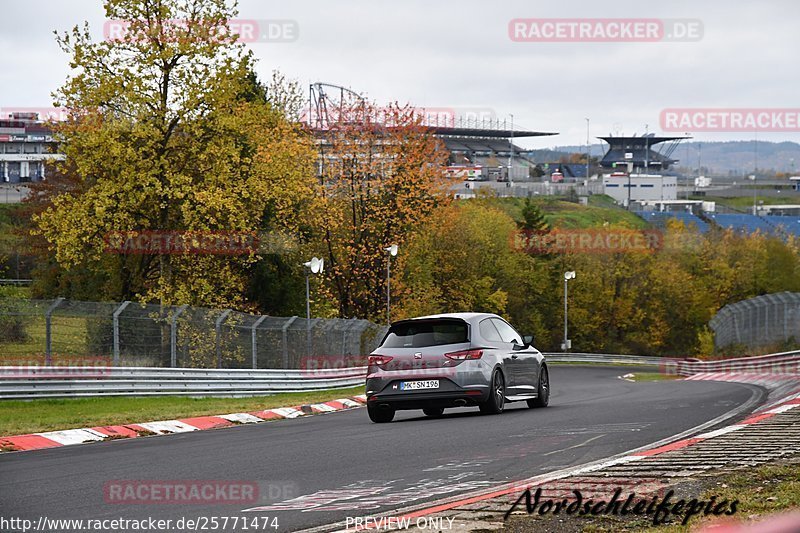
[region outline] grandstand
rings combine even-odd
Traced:
[[[495,179],[500,180],[517,179],[524,180],[530,177],[530,170],[536,163],[526,155],[528,150],[514,144],[514,139],[556,135],[556,133],[514,128],[512,123],[493,117],[491,111],[474,116],[459,116],[458,109],[440,108],[432,110],[422,108],[417,110],[421,119],[421,125],[425,127],[435,136],[441,139],[450,153],[447,174],[453,177],[468,176],[472,179],[484,180]],[[363,119],[366,99],[361,95],[344,87],[320,82],[310,84],[308,114],[300,119],[314,132],[321,154],[327,149],[329,132],[341,124],[355,123]]]
[[[647,134],[642,136],[618,137],[611,136],[598,138],[609,144],[608,149],[600,163],[602,168],[611,169],[630,164],[636,169],[647,172],[652,170],[657,172],[667,170],[670,166],[679,161],[670,157],[681,141],[691,137],[657,137],[653,134]],[[659,151],[656,146],[662,143],[668,143],[663,153]]]
[[[763,234],[779,236],[791,235],[800,236],[800,217],[794,216],[789,216],[769,215],[761,216],[746,214],[708,214],[709,218],[715,222],[719,227],[731,229],[735,231],[747,234],[751,234],[757,231]]]
[[[730,229],[741,234],[752,234],[757,232],[761,234],[782,237],[790,235],[800,237],[800,216],[789,216],[769,215],[757,216],[749,214],[734,214],[708,213],[698,216],[688,211],[638,211],[637,216],[657,227],[665,227],[668,220],[680,220],[688,227],[695,226],[700,233],[706,233],[713,227],[718,227],[724,229]]]
[[[481,177],[485,179],[496,179],[508,176],[508,163],[511,156],[513,171],[512,179],[525,179],[529,177],[530,169],[536,163],[527,157],[525,149],[513,144],[511,140],[517,138],[556,135],[553,133],[513,129],[508,129],[505,121],[493,120],[479,123],[472,127],[465,127],[457,123],[453,126],[430,126],[430,132],[443,141],[450,154],[449,164],[451,168],[460,166],[481,167]]]
[[[789,234],[800,237],[800,217],[796,216],[765,215],[764,215],[760,217],[764,219],[774,227],[778,228],[782,231]]]
[[[700,233],[706,233],[709,229],[709,224],[697,216],[689,212],[684,212],[678,211],[674,212],[662,211],[650,211],[648,212],[636,212],[637,215],[646,221],[657,227],[665,227],[668,220],[678,220],[682,222],[688,227],[695,226]]]

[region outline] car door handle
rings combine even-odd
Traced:
[[[510,357],[513,359],[518,359],[518,356],[515,354]]]

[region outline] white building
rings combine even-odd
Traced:
[[[54,153],[56,144],[49,129],[39,121],[37,113],[13,113],[7,118],[0,118],[0,176],[2,182],[13,183],[18,183],[43,180],[45,176],[45,163],[54,160],[64,160],[64,155]]]
[[[629,201],[636,202],[659,200],[677,200],[677,178],[673,176],[666,176],[651,174],[629,174],[615,173],[603,175],[603,185],[604,193],[622,205],[627,206]]]
[[[712,213],[716,211],[716,202],[712,201],[694,200],[689,200],[682,199],[678,200],[648,200],[640,202],[644,211],[673,212],[691,212],[696,214],[700,212]]]

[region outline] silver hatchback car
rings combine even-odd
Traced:
[[[447,407],[478,406],[483,413],[501,413],[506,402],[526,401],[531,408],[548,406],[550,391],[549,375],[544,357],[532,344],[532,337],[523,338],[508,322],[495,314],[481,313],[454,313],[420,317],[393,323],[381,344],[369,357],[366,384],[367,408],[372,422],[383,423],[392,421],[397,410],[420,409],[428,416],[440,416]]]

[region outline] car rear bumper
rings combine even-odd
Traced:
[[[380,392],[367,395],[367,406],[379,406],[390,407],[397,410],[422,409],[428,407],[443,407],[476,406],[486,401],[489,394],[489,387],[482,385],[474,385],[467,388],[463,388],[448,380],[441,380],[441,389],[431,390],[424,390],[402,391],[392,387],[400,382],[400,379],[389,384]],[[367,389],[371,388],[368,381]]]

